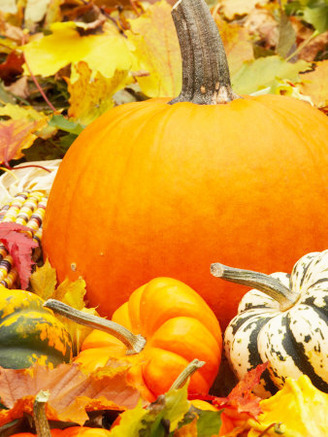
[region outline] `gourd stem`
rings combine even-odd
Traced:
[[[40,391],[36,396],[33,407],[33,411],[34,421],[36,429],[37,437],[51,437],[51,432],[48,420],[46,415],[45,406],[49,399],[50,393],[47,391]]]
[[[128,349],[126,353],[129,354],[135,354],[142,351],[146,343],[145,338],[140,335],[134,334],[126,328],[115,322],[77,310],[68,305],[67,305],[60,301],[53,299],[48,299],[42,306],[52,309],[55,312],[68,318],[80,324],[96,329],[104,331],[116,337],[126,345]]]
[[[182,91],[178,97],[169,102],[170,105],[179,102],[190,102],[202,105],[210,105],[223,103],[227,103],[239,97],[232,91],[228,64],[223,44],[216,24],[212,17],[208,7],[204,0],[180,0],[173,6],[172,15],[179,41],[182,60]]]
[[[183,387],[189,377],[190,377],[200,368],[204,365],[205,365],[205,362],[197,359],[192,360],[187,366],[180,374],[173,383],[170,388],[170,390],[173,390],[178,389]]]
[[[277,279],[271,276],[261,273],[255,272],[250,270],[246,270],[229,267],[219,263],[215,263],[211,265],[211,274],[216,277],[235,283],[258,289],[277,301],[279,302],[281,310],[284,311],[292,307],[295,303],[299,296],[291,291],[290,289],[285,286]]]

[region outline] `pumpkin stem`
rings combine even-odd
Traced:
[[[233,91],[231,87],[229,68],[223,44],[216,24],[212,17],[208,7],[204,0],[180,0],[173,6],[172,14],[179,41],[182,60],[182,90],[179,96],[168,103],[173,104],[179,102],[190,102],[201,105],[212,105],[216,104],[227,103],[239,97]]]
[[[198,369],[205,365],[205,363],[206,362],[195,359],[189,363],[176,379],[171,386],[169,390],[174,390],[182,388],[186,382],[188,378],[192,376]]]
[[[115,322],[77,310],[68,305],[67,305],[60,301],[53,299],[48,299],[42,306],[52,309],[53,311],[87,327],[104,331],[116,337],[126,345],[128,349],[126,353],[129,354],[135,354],[142,351],[146,343],[145,338],[138,334],[139,335],[134,334],[126,328]]]
[[[235,283],[258,289],[277,301],[279,302],[281,310],[284,311],[292,307],[295,303],[299,296],[291,291],[290,289],[285,286],[277,279],[269,275],[248,270],[240,269],[229,267],[219,263],[215,263],[211,265],[211,274],[216,277]]]
[[[50,394],[49,391],[40,391],[36,396],[33,406],[33,413],[34,419],[37,435],[37,437],[51,437],[51,432],[48,420],[46,415],[45,406],[49,399]]]

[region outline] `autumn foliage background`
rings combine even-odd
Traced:
[[[21,161],[34,161],[62,158],[69,146],[83,128],[111,107],[127,102],[162,96],[177,96],[181,86],[181,71],[180,50],[170,12],[172,6],[164,0],[148,2],[103,0],[90,1],[74,0],[2,0],[0,6],[0,161],[6,166],[12,166]],[[324,0],[281,1],[251,0],[220,0],[208,3],[220,30],[227,53],[231,73],[233,89],[239,94],[266,93],[286,94],[309,102],[327,112],[328,92],[326,81],[328,70],[328,3]]]

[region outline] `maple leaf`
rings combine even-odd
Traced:
[[[22,290],[26,289],[28,285],[32,267],[34,263],[32,259],[32,250],[38,246],[38,243],[25,233],[30,229],[25,226],[15,223],[10,223],[4,222],[0,224],[0,241],[2,242],[13,259],[13,262],[18,273]]]
[[[75,281],[71,281],[66,279],[57,286],[56,271],[55,269],[51,267],[49,260],[46,260],[42,267],[37,267],[30,277],[30,282],[33,292],[39,296],[44,300],[50,299],[50,298],[59,300],[71,306],[76,309],[80,310],[89,314],[98,315],[97,311],[93,308],[86,308],[84,298],[86,294],[86,283],[81,277]],[[90,333],[92,329],[61,316],[57,316],[68,330],[73,341],[74,351],[74,355],[77,355],[86,336]]]
[[[231,391],[227,397],[218,397],[211,395],[192,395],[188,397],[191,399],[200,399],[210,401],[213,405],[219,409],[228,408],[234,409],[239,413],[246,413],[250,416],[257,417],[261,412],[259,403],[262,399],[253,393],[254,388],[259,384],[262,374],[266,369],[269,363],[260,364],[253,369],[247,372],[243,379],[242,378]]]
[[[181,89],[181,58],[179,45],[175,29],[171,15],[171,7],[166,1],[162,0],[157,2],[148,8],[146,12],[138,18],[129,21],[132,30],[127,32],[129,42],[133,44],[134,48],[135,62],[134,69],[149,72],[148,76],[141,76],[136,78],[143,93],[150,97],[170,97],[178,95]]]
[[[36,135],[44,139],[48,139],[58,131],[55,127],[48,124],[49,118],[45,113],[36,110],[30,106],[19,106],[15,104],[8,103],[0,108],[0,116],[9,117],[13,120],[23,121],[30,122],[38,122],[37,130]]]
[[[261,398],[257,396],[252,392],[255,386],[259,384],[262,374],[268,366],[267,362],[257,366],[253,369],[246,373],[244,377],[229,394],[227,397],[227,402],[224,407],[231,407],[235,409],[240,413],[248,413],[250,416],[257,417],[261,412],[260,404]],[[215,400],[212,404],[216,405]]]
[[[66,79],[68,86],[68,90],[70,94],[70,107],[68,111],[68,116],[78,121],[83,125],[87,125],[97,118],[103,113],[114,106],[113,96],[115,92],[123,88],[130,83],[132,79],[128,74],[128,70],[116,70],[111,78],[107,78],[98,72],[94,75],[86,62],[81,61],[74,67],[74,71],[78,76],[77,80]]]
[[[71,22],[57,22],[50,25],[51,34],[31,41],[22,48],[27,62],[34,75],[49,76],[53,75],[68,65],[77,63],[83,61],[87,63],[91,70],[95,73],[99,71],[104,77],[109,78],[113,77],[116,70],[127,71],[131,68],[132,58],[125,38],[119,32],[116,26],[112,23],[107,21],[102,34],[96,35],[89,35],[81,37],[78,31],[77,23]],[[60,51],[59,47],[66,48]],[[76,80],[72,75],[71,80]]]
[[[88,419],[87,411],[102,410],[111,410],[122,411],[133,408],[139,403],[140,393],[128,383],[126,377],[129,366],[113,360],[113,365],[104,371],[96,371],[89,375],[84,375],[77,364],[61,364],[54,369],[50,369],[37,363],[28,369],[5,369],[0,367],[0,400],[7,410],[0,410],[0,426],[20,417],[25,413],[30,414],[35,397],[41,390],[48,390],[50,395],[46,410],[48,420],[56,420],[77,423],[81,425]]]
[[[0,163],[4,163],[9,167],[9,161],[13,159],[18,159],[23,156],[21,150],[29,148],[37,137],[34,133],[36,131],[41,127],[42,123],[41,121],[34,121],[12,120],[8,120],[0,122]]]

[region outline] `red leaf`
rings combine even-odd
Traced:
[[[32,249],[38,247],[38,243],[31,238],[27,233],[29,229],[28,227],[15,223],[9,223],[5,222],[0,224],[0,241],[2,242],[13,259],[14,264],[19,276],[21,288],[26,289],[28,285],[33,263],[35,262],[32,259]]]
[[[8,85],[14,81],[17,76],[23,73],[23,69],[22,66],[24,63],[24,58],[22,54],[19,54],[13,51],[7,57],[6,61],[1,64],[0,65],[0,78],[4,81],[5,85]]]
[[[242,380],[237,384],[226,398],[222,398],[210,395],[193,395],[189,396],[189,399],[200,399],[211,403],[219,409],[226,409],[233,410],[239,414],[245,413],[250,416],[257,417],[261,411],[259,403],[262,399],[253,393],[253,390],[259,382],[262,374],[269,364],[264,362],[248,372]]]
[[[230,393],[226,399],[222,398],[216,398],[212,400],[213,405],[223,408],[230,408],[234,409],[239,413],[246,413],[253,417],[257,417],[261,411],[259,403],[261,399],[253,393],[253,389],[258,385],[262,374],[269,364],[264,362],[248,372],[245,376]]]

